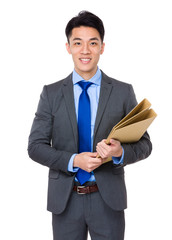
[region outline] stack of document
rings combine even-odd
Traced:
[[[123,118],[119,123],[114,126],[109,135],[107,138],[107,144],[109,144],[111,138],[118,140],[122,143],[130,143],[139,141],[139,140],[143,135],[146,131],[147,129],[156,117],[157,115],[153,109],[150,109],[151,105],[151,103],[146,99],[144,99]]]
[[[110,139],[115,139],[121,142],[122,143],[131,143],[139,141],[140,139],[146,131],[147,129],[156,117],[157,115],[153,109],[150,109],[151,105],[151,103],[146,99],[144,99],[134,108],[117,124],[113,127],[111,131],[106,140],[106,144],[110,144]],[[110,157],[105,161],[108,162],[112,160],[112,158]],[[98,154],[97,157],[101,157]]]

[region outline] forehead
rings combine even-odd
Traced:
[[[99,32],[98,33],[97,29],[90,27],[80,26],[82,27],[73,28],[72,33],[70,39],[70,40],[74,40],[76,38],[80,38],[82,40],[89,41],[90,39],[97,38],[99,40],[101,40]]]

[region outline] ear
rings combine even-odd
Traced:
[[[103,54],[105,46],[105,43],[102,43],[101,47],[101,51],[100,54]]]
[[[68,53],[71,54],[71,51],[69,43],[67,41],[66,46],[66,48]]]

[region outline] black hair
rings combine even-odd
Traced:
[[[97,16],[90,12],[86,11],[81,11],[77,16],[72,18],[68,23],[65,30],[66,36],[69,43],[69,39],[72,33],[73,28],[76,28],[81,26],[92,27],[96,29],[99,32],[101,40],[103,43],[105,31],[103,23],[101,19]]]

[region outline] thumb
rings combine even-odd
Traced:
[[[116,141],[117,140],[111,139],[110,140],[110,144],[115,145]]]
[[[92,155],[92,157],[96,157],[97,156],[97,152],[93,152]]]
[[[97,156],[97,152],[88,152],[88,156],[91,157],[96,157]]]

